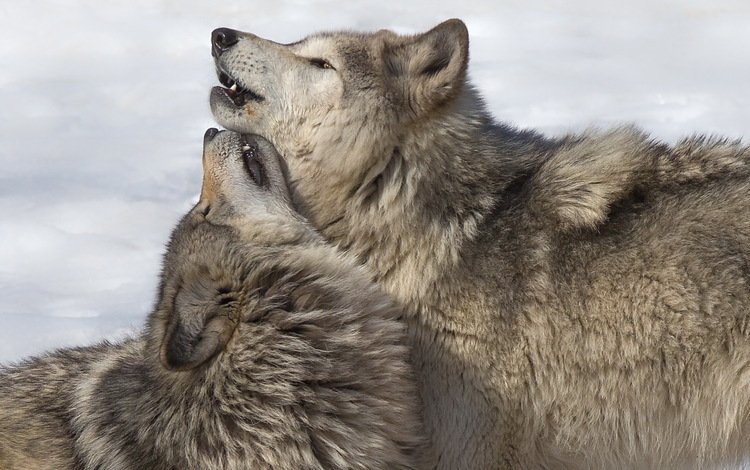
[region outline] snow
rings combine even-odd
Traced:
[[[201,178],[200,161],[202,131],[214,124],[208,108],[208,90],[216,82],[209,47],[210,31],[219,25],[243,29],[282,42],[290,42],[318,29],[389,29],[404,33],[424,30],[446,18],[464,18],[471,33],[471,75],[497,119],[555,134],[633,121],[668,142],[697,131],[736,137],[750,134],[749,3],[744,0],[688,1],[468,1],[416,1],[385,6],[383,1],[268,1],[130,0],[126,1],[50,0],[27,2],[4,0],[0,5],[0,269],[0,362],[8,362],[55,347],[93,343],[102,338],[117,338],[138,329],[153,303],[163,247],[173,225],[196,199]]]

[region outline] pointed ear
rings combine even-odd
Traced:
[[[173,303],[169,323],[160,348],[160,359],[165,368],[172,370],[186,370],[195,368],[206,362],[224,349],[237,326],[238,317],[232,310],[233,301],[200,282],[198,286],[193,285],[183,286],[177,294]]]
[[[446,103],[459,94],[465,82],[468,63],[468,50],[469,40],[467,27],[460,19],[451,19],[440,24],[427,32],[411,38],[405,39],[387,50],[385,57],[386,72],[401,82],[408,101],[416,113],[428,112]]]

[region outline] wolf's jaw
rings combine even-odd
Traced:
[[[257,93],[235,78],[217,64],[216,70],[219,81],[224,87],[219,87],[223,92],[236,106],[240,107],[250,101],[261,102],[265,100],[263,96]]]

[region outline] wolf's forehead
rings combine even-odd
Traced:
[[[325,58],[327,56],[339,56],[354,48],[362,49],[367,47],[372,34],[342,31],[340,32],[323,32],[314,34],[295,44],[296,53],[301,55]]]

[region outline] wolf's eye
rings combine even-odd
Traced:
[[[255,184],[259,186],[264,186],[264,169],[258,159],[257,150],[255,147],[249,147],[244,149],[242,155],[246,171]]]
[[[322,69],[331,69],[335,70],[333,66],[327,61],[323,59],[319,58],[311,58],[313,59],[309,59],[310,63],[315,66]]]

